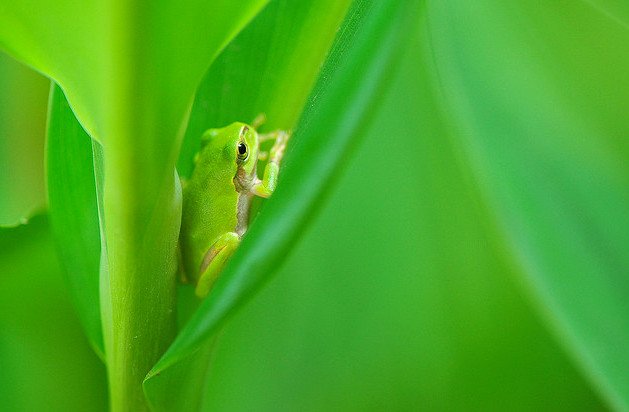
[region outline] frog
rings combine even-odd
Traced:
[[[200,299],[207,296],[232,255],[238,247],[248,228],[252,202],[255,197],[268,198],[273,194],[277,186],[281,163],[291,133],[281,129],[261,135],[256,129],[262,121],[259,116],[252,124],[236,122],[221,128],[212,128],[203,133],[199,150],[194,158],[194,166],[190,178],[182,181],[182,218],[179,238],[180,272],[183,281],[195,284],[195,293]],[[261,143],[272,140],[273,144],[268,152],[261,151]],[[261,178],[258,177],[258,161],[267,161]]]

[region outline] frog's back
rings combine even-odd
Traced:
[[[183,202],[182,225],[180,239],[180,244],[184,268],[188,277],[197,280],[202,258],[218,237],[225,233],[235,231],[237,224],[238,200],[239,195],[234,184],[234,179],[237,169],[237,165],[233,156],[237,141],[232,141],[232,136],[226,135],[217,137],[207,144],[200,153],[190,180],[185,183],[183,190]]]

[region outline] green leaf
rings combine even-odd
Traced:
[[[91,140],[76,119],[60,88],[55,85],[51,90],[49,110],[47,153],[47,165],[49,208],[50,220],[60,257],[69,280],[70,292],[89,340],[100,357],[104,359],[104,348],[99,300],[100,240],[99,223]]]
[[[101,273],[105,352],[107,356],[113,410],[128,408],[139,410],[147,408],[141,386],[144,376],[169,344],[175,331],[175,296],[176,246],[180,222],[181,204],[175,165],[186,120],[197,86],[211,62],[231,39],[261,10],[268,0],[251,0],[236,2],[229,0],[149,3],[123,0],[90,3],[79,8],[70,0],[52,2],[26,1],[0,4],[0,45],[11,54],[51,77],[60,85],[78,119],[91,136],[103,144],[104,155],[102,172],[104,177],[101,226],[107,258]]]
[[[117,81],[111,89],[111,104],[105,134],[108,138],[104,145],[104,168],[103,217],[108,262],[105,271],[101,272],[103,317],[105,326],[105,342],[112,393],[112,409],[146,409],[142,380],[175,336],[176,251],[181,213],[179,181],[174,170],[186,117],[201,76],[217,53],[267,2],[258,0],[244,2],[190,2],[183,9],[179,3],[158,4],[142,13],[140,3],[120,3],[115,14],[123,24],[113,41],[115,61],[111,73]],[[137,30],[137,27],[152,27],[154,31]]]
[[[303,235],[271,282],[222,329],[209,376],[204,403],[205,411],[389,411],[476,411],[495,410],[518,411],[602,411],[606,408],[523,296],[512,264],[479,201],[477,187],[468,184],[469,171],[459,166],[457,146],[444,126],[426,66],[433,58],[421,52],[427,38],[424,17],[405,26],[408,48],[388,92],[380,95],[382,102],[364,136],[364,141],[345,165],[346,169],[318,217]]]
[[[294,128],[318,75],[321,66],[330,48],[338,27],[350,4],[351,0],[335,1],[331,0],[315,1],[276,0],[269,5],[226,49],[208,71],[199,87],[190,117],[177,167],[179,174],[187,178],[191,172],[193,158],[199,149],[201,136],[208,128],[230,124],[236,120],[250,122],[260,114],[265,114],[267,121],[261,128],[269,130]]]
[[[272,3],[229,45],[209,70],[199,88],[190,119],[178,165],[179,174],[184,177],[189,175],[193,157],[200,144],[200,137],[207,128],[228,124],[236,120],[250,121],[260,113],[266,113],[267,122],[264,126],[268,131],[277,128],[289,129],[293,128],[311,90],[317,75],[349,5],[349,1],[328,0],[316,2],[305,2],[290,0],[280,0]],[[159,379],[151,379],[144,385],[153,409],[168,410],[198,410],[212,345],[203,348],[159,375]],[[198,299],[185,287],[180,290],[178,313],[182,325],[199,304]]]
[[[65,92],[77,116],[91,136],[100,139],[109,134],[111,116],[122,109],[102,100],[106,96],[113,97],[131,88],[146,93],[136,97],[147,103],[157,104],[153,111],[168,101],[170,108],[162,108],[162,114],[174,118],[173,122],[162,121],[175,130],[180,127],[183,115],[202,76],[211,61],[254,15],[266,4],[268,0],[250,0],[234,3],[227,0],[208,2],[190,0],[182,4],[178,2],[167,2],[151,5],[136,1],[92,2],[78,8],[73,0],[47,2],[40,0],[27,0],[19,2],[4,2],[0,7],[0,48],[57,81]],[[140,84],[128,84],[134,79]]]
[[[105,411],[107,404],[107,386],[104,366],[94,354],[86,341],[68,295],[46,216],[34,216],[28,224],[11,229],[0,229],[0,362],[2,369],[0,376],[0,409],[14,411],[41,410],[86,411],[84,410]]]
[[[287,155],[280,185],[250,228],[241,245],[209,295],[147,378],[148,385],[169,367],[199,349],[218,329],[222,323],[248,300],[280,264],[315,211],[321,204],[350,149],[355,146],[380,92],[385,84],[392,60],[401,45],[405,16],[412,16],[407,3],[389,2],[356,1],[351,8],[340,31],[332,51],[327,60],[297,128]],[[355,76],[355,67],[361,67],[362,76]]]
[[[444,96],[444,111],[456,132],[457,142],[503,235],[505,244],[516,262],[540,309],[568,351],[614,409],[629,409],[629,351],[625,350],[629,335],[629,248],[629,143],[629,118],[626,114],[626,104],[629,99],[629,59],[624,51],[629,41],[629,30],[601,13],[593,13],[587,2],[560,4],[521,0],[508,3],[488,0],[473,2],[451,0],[429,3],[432,45],[436,71]],[[526,21],[527,30],[522,30],[522,21]]]

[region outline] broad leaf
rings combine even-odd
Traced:
[[[70,291],[80,318],[89,340],[101,358],[105,358],[99,300],[100,240],[99,223],[91,140],[76,119],[60,88],[55,85],[51,91],[49,107],[47,157],[49,212],[52,228],[58,247],[59,254],[69,281]]]
[[[174,168],[188,112],[201,77],[211,62],[225,46],[266,4],[267,0],[251,0],[236,2],[228,0],[149,3],[123,0],[94,2],[77,8],[71,0],[49,1],[28,0],[21,2],[3,2],[0,6],[0,46],[14,56],[53,78],[64,91],[78,119],[91,136],[103,144],[104,156],[102,169],[95,172],[104,176],[101,225],[105,238],[107,261],[103,262],[101,303],[104,323],[104,339],[111,386],[112,408],[147,409],[140,384],[144,376],[170,342],[175,330],[175,295],[176,247],[181,209],[178,182]]]
[[[189,175],[193,156],[199,148],[200,137],[207,128],[228,124],[236,120],[249,121],[261,113],[267,114],[267,122],[262,128],[269,131],[275,128],[292,129],[295,124],[347,9],[349,1],[330,0],[315,2],[280,0],[272,3],[230,44],[208,71],[198,91],[178,164],[178,171],[183,178]],[[205,348],[193,353],[181,362],[147,382],[145,388],[154,409],[172,410],[175,406],[180,410],[198,410],[212,346],[209,342]],[[180,324],[184,323],[200,301],[184,287],[179,295]]]
[[[351,1],[328,0],[312,2],[295,0],[276,0],[266,8],[226,49],[208,71],[199,87],[190,117],[177,167],[179,174],[184,178],[189,176],[194,155],[199,149],[201,136],[208,128],[226,125],[235,121],[252,122],[259,114],[265,114],[266,121],[260,130],[289,129],[294,128],[308,97],[338,29]]]
[[[321,204],[335,176],[351,148],[358,143],[358,138],[380,92],[385,84],[392,61],[401,43],[405,17],[410,16],[408,3],[364,1],[356,1],[350,9],[306,107],[306,111],[298,124],[286,159],[281,182],[276,192],[252,225],[239,248],[210,294],[184,328],[168,351],[150,373],[148,385],[169,367],[198,350],[217,330],[224,320],[244,304],[278,267],[315,211]],[[356,67],[361,67],[362,76],[355,76]]]
[[[0,410],[20,410],[106,411],[107,407],[107,389],[105,368],[88,345],[69,298],[47,218],[40,215],[32,218],[28,224],[10,229],[0,229],[0,362],[2,370],[0,374]]]
[[[392,79],[391,90],[380,95],[382,102],[354,155],[345,162],[345,169],[327,202],[267,287],[263,288],[222,330],[209,373],[204,404],[206,411],[354,411],[377,410],[481,411],[490,410],[545,411],[604,410],[605,406],[522,294],[515,269],[479,200],[478,191],[468,182],[469,171],[460,165],[456,143],[448,135],[431,89],[432,79],[425,67],[433,59],[420,51],[428,38],[423,17],[406,26],[407,48],[400,69]]]
[[[496,219],[508,248],[538,304],[563,343],[594,384],[616,409],[629,408],[629,352],[626,348],[629,337],[629,195],[629,117],[625,114],[629,95],[629,59],[626,52],[629,39],[627,27],[601,13],[593,13],[590,5],[598,2],[546,3],[524,0],[509,3],[490,0],[472,2],[451,0],[428,2],[435,75],[444,93],[446,113],[475,180],[483,192],[487,206]],[[522,31],[522,19],[527,20],[527,29]]]

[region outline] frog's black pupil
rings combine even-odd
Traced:
[[[244,155],[246,153],[247,149],[245,144],[244,143],[240,143],[238,146],[238,151],[240,155]]]

